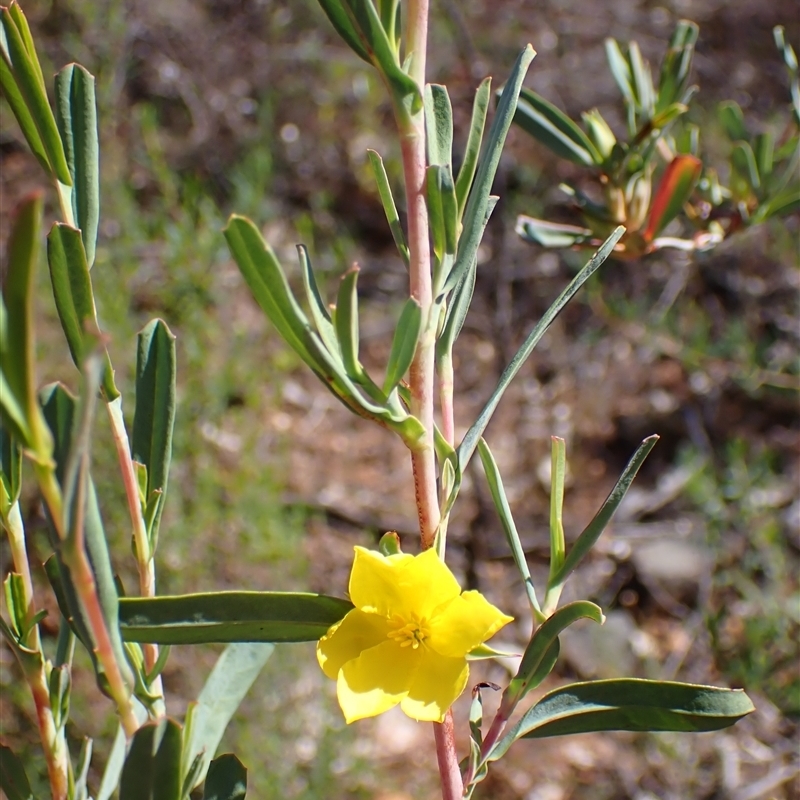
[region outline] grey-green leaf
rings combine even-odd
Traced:
[[[37,55],[31,46],[32,42],[25,18],[19,11],[15,14],[12,8],[1,8],[0,13],[0,27],[2,31],[2,39],[0,43],[0,53],[14,80],[32,121],[36,127],[42,147],[45,152],[51,175],[65,185],[70,186],[72,182],[63,147],[54,116],[49,104]]]
[[[519,215],[517,219],[515,230],[517,234],[527,241],[544,247],[561,249],[590,243],[594,237],[591,230],[568,224],[551,222],[523,215]]]
[[[589,601],[575,601],[557,610],[536,630],[526,649],[516,675],[511,681],[504,694],[501,706],[507,719],[519,701],[545,677],[541,668],[544,663],[549,662],[552,655],[552,649],[558,641],[558,636],[569,626],[579,619],[588,618],[599,624],[605,621],[600,607]]]
[[[379,194],[392,235],[399,253],[407,267],[409,262],[409,252],[389,182],[388,176],[381,156],[374,150],[368,149],[367,153],[374,173]]]
[[[99,217],[99,150],[97,116],[95,96],[95,79],[85,68],[77,64],[69,64],[56,75],[55,83],[56,105],[56,118],[73,184],[72,201],[75,224],[80,228],[89,269],[94,263]]]
[[[428,164],[446,167],[450,167],[452,162],[453,122],[451,102],[445,86],[434,84],[428,84],[425,88],[424,104],[425,108],[425,121],[427,138]]]
[[[490,210],[491,200],[491,189],[507,134],[516,109],[521,87],[528,68],[535,54],[531,46],[527,45],[519,54],[502,94],[491,126],[475,180],[466,205],[456,261],[442,288],[442,294],[446,294],[456,287],[464,275],[473,265]]]
[[[458,199],[459,217],[463,214],[475,174],[478,162],[491,93],[491,78],[486,77],[476,90],[469,132],[462,163],[456,181],[456,194]]]
[[[187,726],[187,739],[184,745],[183,763],[191,763],[198,754],[204,760],[197,773],[197,782],[202,781],[230,720],[274,650],[271,644],[238,643],[229,645],[219,657],[206,682],[191,713],[191,722]]]
[[[408,370],[414,358],[422,324],[422,314],[420,305],[414,297],[409,297],[402,310],[393,339],[383,386],[384,393],[388,396],[403,378]]]
[[[572,546],[560,569],[551,577],[548,586],[556,586],[563,583],[569,575],[579,564],[592,548],[618,508],[642,464],[659,439],[658,435],[652,435],[644,440],[629,461],[620,477],[603,504]]]
[[[150,722],[142,726],[134,735],[121,774],[119,800],[179,800],[181,789],[181,769],[182,735],[180,724],[164,716],[159,722]]]
[[[360,379],[363,369],[359,362],[359,324],[357,291],[358,267],[354,266],[342,277],[337,298],[337,304],[334,325],[345,371],[350,378],[356,380]]]
[[[310,593],[232,591],[146,598],[120,598],[120,629],[125,640],[163,644],[194,644],[214,642],[293,642],[318,640],[334,624],[342,619],[353,606],[346,600]]]
[[[586,281],[595,272],[611,253],[616,242],[621,238],[625,231],[624,227],[618,226],[584,267],[550,307],[533,329],[503,372],[498,384],[476,420],[468,430],[457,450],[462,474],[474,451],[506,389],[557,315]]]
[[[35,800],[21,759],[7,746],[0,744],[0,785],[9,800]]]
[[[603,157],[583,130],[571,119],[559,109],[532,90],[522,88],[514,122],[532,136],[541,142],[557,155],[574,163],[586,166],[600,165],[603,161]]]
[[[160,493],[158,509],[148,531],[153,551],[157,543],[158,531],[168,485],[168,477],[172,448],[172,440],[176,408],[176,358],[175,337],[163,321],[156,319],[147,324],[137,337],[136,402],[131,443],[133,459],[147,467],[147,486],[146,495],[148,499],[156,492]]]
[[[487,480],[494,505],[499,517],[516,566],[522,578],[529,604],[535,612],[540,612],[540,608],[532,579],[523,548],[516,527],[507,498],[498,466],[485,440],[481,437],[478,442],[478,450]]]
[[[84,530],[85,544],[94,575],[101,606],[117,661],[125,677],[132,683],[132,675],[128,669],[118,625],[118,596],[106,538],[97,497],[92,480],[88,477],[84,511]],[[78,433],[76,415],[78,408],[76,400],[59,383],[44,387],[40,395],[44,417],[53,437],[57,478],[63,484],[69,478],[66,474],[68,462],[77,455],[73,442]],[[57,551],[58,561],[58,575],[69,611],[81,639],[92,657],[98,673],[98,684],[104,689],[104,677],[100,671],[100,662],[94,659],[94,644],[90,639],[89,632],[91,628],[85,620],[85,613],[80,603],[70,573]],[[65,489],[65,500],[69,492]]]
[[[371,63],[370,55],[364,45],[358,32],[346,10],[345,5],[341,0],[318,0],[321,7],[337,32],[358,56],[368,63]]]
[[[211,762],[204,787],[203,800],[242,800],[246,797],[247,781],[247,769],[234,754],[228,753],[220,756]]]
[[[547,694],[514,725],[500,741],[489,758],[494,761],[501,757],[512,743],[519,738],[542,738],[577,733],[604,731],[660,731],[701,732],[719,730],[728,727],[755,710],[750,698],[741,690],[731,690],[709,686],[628,678],[578,683],[565,686]]]

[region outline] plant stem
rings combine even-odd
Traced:
[[[436,320],[432,319],[432,283],[428,217],[425,195],[426,153],[424,118],[422,110],[412,115],[405,109],[396,109],[400,132],[408,215],[408,231],[410,294],[420,303],[424,322],[423,329],[409,373],[411,413],[421,421],[426,432],[424,441],[411,452],[422,548],[427,549],[433,545],[440,517],[438,498],[434,444],[435,329]],[[424,94],[428,20],[428,0],[409,0],[406,10],[406,58],[410,57],[409,73],[419,87],[420,95]],[[463,785],[456,752],[452,711],[448,710],[443,723],[434,723],[434,733],[442,790],[443,800],[455,800],[463,796]]]
[[[155,597],[155,566],[140,502],[138,484],[134,469],[128,436],[122,412],[122,400],[121,396],[106,403],[108,413],[126,495],[128,509],[132,524],[133,538],[138,568],[140,596],[145,597]],[[147,670],[151,671],[158,660],[158,647],[154,644],[143,644],[142,648]],[[163,694],[160,675],[149,688],[156,694]]]
[[[435,321],[431,319],[432,293],[428,218],[425,194],[425,176],[426,162],[424,116],[421,110],[413,114],[403,108],[395,110],[400,132],[408,215],[408,231],[410,294],[420,303],[424,323],[417,349],[409,374],[411,413],[419,419],[425,429],[425,438],[411,453],[422,548],[431,548],[439,521],[439,513],[434,444],[434,377]],[[406,19],[406,55],[411,57],[409,73],[420,89],[420,94],[424,92],[428,15],[428,0],[409,0]]]
[[[34,469],[39,486],[62,545],[62,559],[72,576],[79,601],[83,607],[95,647],[95,655],[105,671],[109,693],[116,704],[121,723],[128,737],[132,736],[139,728],[132,704],[131,693],[116,659],[103,612],[100,605],[93,573],[84,548],[82,518],[76,526],[77,537],[67,536],[65,525],[62,496],[51,465],[35,464]],[[78,499],[76,507],[82,509],[82,499]]]
[[[40,738],[45,758],[53,800],[66,800],[68,793],[68,760],[63,728],[57,731],[50,703],[45,658],[42,651],[38,625],[32,625],[29,630],[24,645],[38,654],[37,664],[23,664],[23,670],[34,701]],[[18,502],[14,502],[10,509],[4,526],[8,534],[14,570],[22,579],[27,621],[31,621],[35,613],[35,604],[28,558],[25,545],[24,528]]]
[[[453,720],[452,709],[448,709],[443,723],[434,723],[434,732],[438,763],[442,786],[442,800],[457,800],[463,796],[463,784],[455,744],[454,724]]]

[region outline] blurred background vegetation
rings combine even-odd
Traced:
[[[316,265],[334,281],[354,260],[360,263],[365,357],[381,361],[406,280],[372,182],[365,149],[378,149],[395,181],[399,174],[389,109],[374,75],[341,44],[315,4],[266,0],[34,0],[24,3],[47,73],[76,60],[97,76],[103,177],[101,230],[94,276],[100,315],[123,388],[131,387],[135,332],[153,316],[163,316],[179,339],[179,402],[171,485],[157,558],[160,593],[232,588],[344,590],[354,543],[370,544],[384,530],[399,530],[407,549],[415,549],[415,517],[406,452],[390,437],[350,416],[307,375],[262,319],[228,254],[220,230],[231,210],[254,218],[288,266],[297,241],[308,245]],[[654,431],[663,437],[581,580],[609,615],[603,641],[581,626],[564,637],[564,659],[551,681],[632,674],[747,687],[759,713],[720,735],[587,736],[518,746],[485,783],[482,796],[510,800],[797,797],[800,603],[800,422],[798,418],[798,214],[741,233],[705,257],[662,252],[634,262],[609,262],[556,322],[506,399],[488,433],[534,568],[547,543],[549,436],[565,436],[568,446],[567,537],[582,528],[641,439]],[[575,117],[596,105],[615,128],[623,125],[617,91],[605,64],[603,38],[635,39],[656,68],[677,19],[689,17],[701,25],[693,78],[701,89],[691,118],[702,130],[704,152],[723,165],[728,154],[716,111],[721,100],[736,100],[755,130],[780,127],[788,117],[789,86],[771,32],[780,23],[797,49],[800,23],[794,3],[708,0],[539,2],[434,2],[428,78],[449,86],[458,132],[465,133],[475,86],[488,73],[499,86],[524,42],[538,49],[527,84]],[[252,796],[303,799],[435,797],[434,759],[429,728],[392,715],[347,728],[307,646],[294,645],[272,657],[224,741],[250,766]],[[520,241],[513,232],[516,213],[559,217],[558,182],[581,179],[577,167],[557,160],[522,132],[513,130],[496,185],[501,199],[481,252],[476,299],[457,353],[457,419],[465,429],[522,337],[586,257],[546,251]],[[477,587],[523,621],[524,605],[480,471],[472,472],[450,528],[453,564],[463,584]],[[3,238],[16,200],[43,181],[4,105],[0,141]],[[7,648],[0,651],[2,735],[37,765],[33,712]],[[123,583],[135,586],[123,505],[102,434],[95,451],[104,515]],[[175,648],[163,677],[172,714],[197,693],[217,651]],[[40,297],[40,380],[75,382],[43,270]],[[111,736],[114,724],[105,702],[77,700],[70,733]],[[25,506],[34,561],[48,552],[41,513],[32,496]],[[472,675],[505,682],[502,666],[487,665]],[[529,634],[522,621],[508,635],[512,648]]]

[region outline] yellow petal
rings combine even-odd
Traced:
[[[320,665],[327,676],[336,680],[340,669],[347,662],[357,658],[364,651],[374,647],[387,639],[388,631],[388,624],[386,619],[374,614],[368,614],[353,608],[341,621],[330,628],[327,634],[320,639],[317,646],[317,657]]]
[[[415,556],[399,554],[386,557],[376,552],[357,546],[349,587],[351,600],[358,609],[387,616],[398,615],[408,619],[415,615],[419,618],[430,618],[437,608],[457,598],[460,593],[460,588],[452,573],[432,549]]]
[[[377,715],[390,709],[403,699],[416,675],[422,658],[422,649],[404,648],[390,640],[361,653],[359,657],[344,664],[338,675],[337,686],[337,697],[347,723],[360,719]]]
[[[427,645],[442,656],[462,658],[470,651],[488,639],[513,618],[506,615],[489,602],[477,591],[467,591],[447,605],[431,618],[428,625],[429,637],[426,641]]]
[[[469,667],[465,658],[448,658],[441,656],[430,650],[425,650],[422,661],[406,696],[401,702],[401,709],[410,717],[419,721],[443,721],[446,711],[465,688],[469,675]]]

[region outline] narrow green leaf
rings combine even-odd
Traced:
[[[563,522],[563,505],[566,470],[566,449],[564,439],[555,436],[550,438],[552,443],[551,456],[551,474],[550,519],[549,523],[550,535],[550,576],[557,574],[563,564],[565,557],[565,544]]]
[[[35,800],[21,759],[7,746],[0,744],[0,785],[9,800]]]
[[[789,74],[793,113],[796,125],[800,125],[800,81],[798,78],[798,60],[794,48],[786,41],[785,34],[785,28],[781,25],[773,27],[773,35],[776,46],[780,51]]]
[[[660,731],[701,732],[725,729],[756,709],[744,691],[673,682],[664,682],[629,678],[587,682],[568,685],[547,694],[512,727],[493,750],[489,760],[494,761],[501,757],[512,743],[519,738],[541,738],[577,733],[604,731]]]
[[[318,640],[353,607],[347,600],[310,593],[232,591],[146,598],[120,598],[120,628],[125,641],[148,642],[160,644],[194,644],[216,642],[290,642]]]
[[[361,40],[362,46],[368,54],[369,60],[384,77],[396,103],[402,108],[408,101],[413,114],[422,107],[422,99],[416,82],[403,70],[398,61],[398,54],[394,45],[390,40],[379,14],[372,0],[344,0],[352,26]]]
[[[732,140],[747,140],[748,136],[744,121],[744,116],[741,107],[734,101],[725,101],[719,105],[718,113],[718,117],[728,137]]]
[[[168,485],[168,476],[172,450],[172,439],[176,408],[176,358],[175,337],[163,321],[155,318],[137,336],[136,402],[131,443],[133,460],[146,466],[147,484],[146,497],[150,498],[155,493],[160,493],[158,507],[148,532],[154,552],[156,546],[160,521]]]
[[[629,461],[620,477],[603,504],[590,522],[578,537],[569,552],[560,570],[550,578],[548,586],[556,586],[563,583],[569,575],[578,565],[594,545],[622,501],[637,473],[646,458],[659,439],[658,435],[652,435],[644,440]]]
[[[636,100],[633,88],[633,78],[628,60],[622,52],[618,42],[614,39],[608,38],[605,42],[606,55],[612,75],[623,96],[626,105],[632,106],[636,106]]]
[[[233,214],[223,232],[232,254],[256,300],[284,339],[307,364],[317,371],[321,369],[316,348],[312,340],[309,322],[294,298],[283,271],[271,247],[266,243],[258,230],[250,220]]]
[[[89,349],[97,346],[97,333],[99,329],[91,281],[81,232],[66,224],[56,223],[51,230],[47,242],[47,254],[52,287],[58,315],[75,365],[81,370],[83,360]],[[114,383],[113,368],[106,350],[103,379],[103,390],[107,399],[118,397],[119,393]]]
[[[754,224],[773,216],[779,216],[792,213],[800,209],[800,188],[795,187],[783,191],[770,198],[767,202],[760,206],[752,218]]]
[[[0,22],[3,37],[0,43],[2,57],[11,73],[38,133],[52,176],[67,186],[71,186],[72,182],[63,147],[52,111],[49,104],[38,59],[32,45],[29,29],[19,6],[15,3],[11,8],[0,8]]]
[[[466,205],[456,261],[440,293],[445,295],[457,286],[466,271],[472,267],[490,211],[492,186],[509,127],[513,118],[523,79],[535,54],[531,46],[527,46],[518,56],[497,108],[476,177]]]
[[[116,659],[126,680],[132,685],[134,679],[128,668],[118,626],[118,595],[97,497],[93,482],[89,476],[86,483],[83,514],[83,530],[86,548],[93,571],[98,596]],[[79,417],[77,400],[61,385],[54,384],[44,388],[40,394],[44,418],[53,436],[57,478],[62,486],[66,508],[70,507],[70,499],[74,497],[78,477],[73,467],[73,477],[67,474],[70,460],[75,461],[88,445],[86,432],[79,427],[88,423]],[[61,556],[59,542],[53,537],[57,550],[58,574],[69,613],[75,623],[75,629],[93,659],[98,676],[98,686],[105,692],[105,685],[100,662],[95,659],[95,647],[90,634],[91,628],[86,621],[86,614],[80,602],[70,573]]]
[[[656,110],[660,112],[676,101],[680,101],[686,86],[690,74],[695,45],[699,34],[699,27],[696,23],[686,20],[679,20],[669,43],[668,49],[662,62],[659,80],[658,95]]]
[[[357,283],[359,270],[358,266],[353,266],[341,279],[337,300],[336,313],[334,323],[345,371],[351,379],[359,380],[364,372],[359,360],[359,325]]]
[[[174,720],[164,717],[158,721],[145,724],[134,735],[122,771],[120,781],[119,800],[176,800],[180,799],[181,783],[181,766],[182,734],[180,725]]]
[[[209,766],[203,793],[203,800],[242,800],[246,797],[247,781],[247,769],[235,755],[228,753],[214,759]]]
[[[579,165],[592,166],[601,164],[604,158],[583,130],[572,120],[558,108],[533,91],[523,87],[514,119],[516,124],[559,156]]]
[[[429,165],[451,167],[452,163],[453,121],[451,102],[445,86],[434,84],[429,84],[425,86],[424,105],[425,113],[426,139]]]
[[[629,43],[628,58],[631,68],[631,74],[633,78],[633,86],[639,110],[649,119],[653,117],[655,96],[652,78],[649,66],[642,57],[637,43],[633,41]]]
[[[771,132],[764,132],[756,136],[754,142],[754,153],[758,172],[762,179],[762,182],[767,182],[773,171],[774,161],[774,138]]]
[[[598,109],[594,108],[587,112],[582,112],[582,118],[587,131],[588,136],[603,159],[605,160],[609,158],[617,142],[615,135],[608,124],[602,116]]]
[[[0,59],[0,88],[33,154],[47,174],[52,174],[46,152],[37,128],[32,116],[20,91],[6,57],[5,39],[4,34],[0,47],[5,51]]]
[[[297,250],[302,271],[306,295],[314,322],[322,342],[332,355],[340,355],[338,342],[330,314],[322,298],[308,254],[307,248],[303,245],[298,245]]]
[[[503,372],[495,389],[476,420],[467,432],[457,450],[461,472],[463,473],[474,451],[506,389],[552,322],[567,303],[588,279],[600,266],[611,253],[614,246],[626,231],[623,227],[618,226],[579,273],[575,277],[538,322]]]
[[[124,728],[119,725],[109,754],[97,794],[96,800],[109,800],[116,791],[120,781],[120,777],[126,756],[127,738]],[[148,718],[148,713],[142,704],[136,699],[132,698],[135,716],[141,726]]]
[[[55,81],[56,107],[56,118],[73,186],[72,199],[75,224],[80,229],[89,268],[94,264],[99,217],[99,147],[95,92],[95,79],[85,68],[77,64],[70,64],[57,73]]]
[[[403,378],[409,369],[414,357],[422,325],[422,314],[420,305],[414,297],[409,297],[403,308],[394,334],[383,386],[383,392],[388,396]]]
[[[93,740],[84,736],[74,771],[75,775],[74,793],[73,794],[74,800],[88,800],[89,796],[87,786],[88,777],[93,749]]]
[[[499,517],[516,566],[522,578],[529,604],[536,614],[541,615],[541,611],[530,572],[511,511],[497,464],[485,440],[481,437],[478,441],[478,450],[484,470],[494,505]]]
[[[409,252],[387,175],[382,158],[376,151],[368,148],[367,152],[375,177],[380,199],[396,246],[407,267],[409,263]]]
[[[745,141],[740,141],[735,144],[731,154],[731,163],[735,172],[746,184],[751,190],[756,190],[760,188],[761,182],[755,156],[749,143]]]
[[[456,193],[458,201],[459,220],[463,214],[476,172],[491,93],[491,78],[487,77],[481,83],[476,91],[473,106],[469,132],[461,167],[456,180]]]
[[[572,225],[550,222],[523,215],[519,215],[517,219],[515,230],[517,234],[527,241],[548,248],[561,249],[590,243],[594,238],[592,231],[588,229]]]
[[[538,685],[535,681],[541,682],[548,673],[542,674],[542,665],[551,662],[554,653],[553,648],[558,646],[558,637],[565,629],[578,620],[586,618],[602,625],[605,619],[599,606],[589,601],[575,601],[555,611],[534,633],[526,649],[516,675],[509,684],[504,694],[501,704],[501,713],[507,719],[518,703],[527,693]]]
[[[4,384],[0,393],[0,404],[5,422],[15,437],[42,463],[46,463],[51,454],[52,444],[40,414],[36,398],[35,367],[34,284],[39,252],[39,242],[43,202],[40,193],[26,199],[17,210],[7,247],[8,259],[3,294],[3,340],[0,344],[0,369]]]
[[[690,198],[702,171],[702,162],[693,155],[677,155],[667,166],[651,201],[648,222],[642,236],[649,243],[678,215]]]
[[[372,63],[369,53],[362,42],[361,38],[346,9],[345,4],[342,0],[318,0],[319,4],[337,32],[358,56],[368,63]]]
[[[192,713],[191,723],[188,727],[183,749],[183,764],[190,763],[197,755],[201,755],[203,762],[197,773],[197,782],[203,781],[208,770],[211,779],[209,766],[230,720],[274,650],[271,644],[238,643],[229,645],[221,654],[205,683]],[[220,777],[230,773],[224,770]]]
[[[0,519],[6,522],[12,506],[18,501],[21,488],[21,471],[22,467],[21,448],[19,442],[14,437],[0,418]]]

